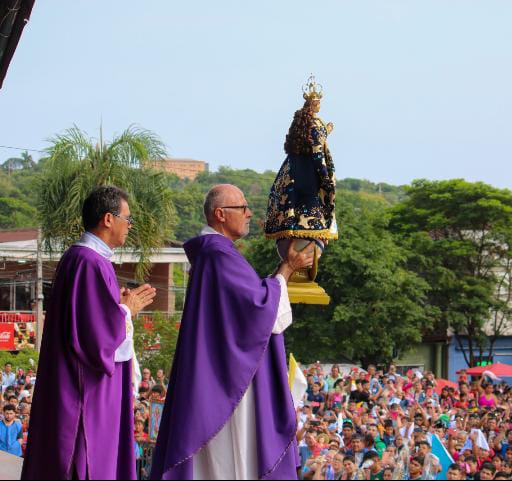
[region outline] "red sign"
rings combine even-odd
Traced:
[[[14,324],[9,323],[0,323],[0,351],[14,351],[15,349]]]

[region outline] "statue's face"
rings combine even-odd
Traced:
[[[321,109],[321,104],[320,100],[313,100],[311,104],[312,105],[312,109],[314,113],[319,113]]]

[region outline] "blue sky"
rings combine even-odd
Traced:
[[[322,117],[336,124],[330,143],[340,177],[354,177],[397,184],[408,183],[416,178],[481,180],[502,187],[512,188],[512,3],[508,0],[327,0],[320,2],[289,0],[249,2],[231,0],[179,2],[168,0],[137,2],[130,0],[37,0],[32,19],[23,36],[0,97],[0,144],[40,149],[47,146],[46,139],[75,124],[97,137],[101,121],[108,137],[134,123],[156,132],[165,142],[171,155],[206,160],[214,169],[221,165],[259,170],[278,169],[284,158],[282,147],[293,113],[301,104],[301,86],[313,71],[325,90]],[[16,154],[0,148],[0,160]]]

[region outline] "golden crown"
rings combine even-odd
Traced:
[[[319,100],[323,98],[323,87],[319,84],[317,84],[315,76],[312,74],[307,81],[307,82],[303,87],[303,96],[305,100]]]

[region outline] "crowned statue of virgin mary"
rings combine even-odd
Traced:
[[[313,268],[297,273],[291,280],[289,287],[292,303],[328,304],[330,300],[326,293],[314,282],[318,271],[318,260],[321,256],[328,241],[338,239],[338,232],[335,211],[336,183],[334,163],[327,144],[327,138],[334,128],[332,123],[326,123],[318,116],[323,95],[321,86],[316,82],[315,77],[311,76],[303,88],[304,106],[295,113],[284,147],[287,156],[271,189],[265,226],[266,238],[276,240],[281,258],[287,252],[290,242],[298,239],[294,246],[299,250],[314,242],[316,250],[316,261]]]

